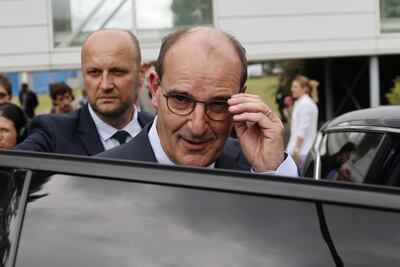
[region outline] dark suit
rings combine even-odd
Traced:
[[[96,155],[96,157],[120,159],[153,162],[157,162],[148,137],[148,133],[152,124],[148,124],[137,136],[127,143]],[[241,150],[239,142],[235,139],[229,137],[224,146],[224,149],[221,155],[217,160],[215,164],[215,168],[232,169],[237,170],[250,171],[251,166],[244,157]]]
[[[34,109],[38,106],[38,102],[36,94],[32,91],[29,90],[25,92],[19,92],[19,99],[21,106],[23,110],[29,118],[33,118],[35,115]]]
[[[91,116],[87,104],[83,107],[67,114],[54,114],[40,115],[34,118],[31,123],[29,136],[20,144],[15,149],[45,152],[92,156],[105,150],[94,122]],[[147,113],[139,112],[138,117],[139,124],[143,127],[148,123],[152,121],[154,117]]]

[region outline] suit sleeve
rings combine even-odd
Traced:
[[[54,150],[55,138],[52,129],[53,124],[49,121],[46,121],[39,116],[33,119],[31,123],[29,131],[28,136],[23,142],[17,145],[15,149],[20,150],[25,150],[41,152],[53,152]]]

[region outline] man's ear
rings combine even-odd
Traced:
[[[152,104],[156,109],[158,105],[157,92],[159,88],[159,79],[157,74],[155,71],[151,71],[148,75],[149,89],[151,93],[152,97]]]
[[[138,87],[139,89],[143,86],[145,77],[145,74],[148,68],[148,64],[147,63],[143,63],[140,67],[139,72],[139,78]]]
[[[247,89],[247,84],[245,84],[241,90],[241,93],[245,93]]]

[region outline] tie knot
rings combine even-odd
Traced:
[[[127,132],[123,130],[119,131],[117,131],[112,137],[112,138],[117,140],[118,141],[120,145],[125,143],[128,136],[129,136],[131,135]]]

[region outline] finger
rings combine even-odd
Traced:
[[[276,128],[282,128],[283,130],[283,125],[279,119],[275,121],[271,120],[271,117],[273,116],[272,112],[268,118],[264,113],[257,112],[259,113],[245,112],[243,113],[237,114],[232,117],[234,122],[246,122],[257,123],[260,127],[265,129]]]

